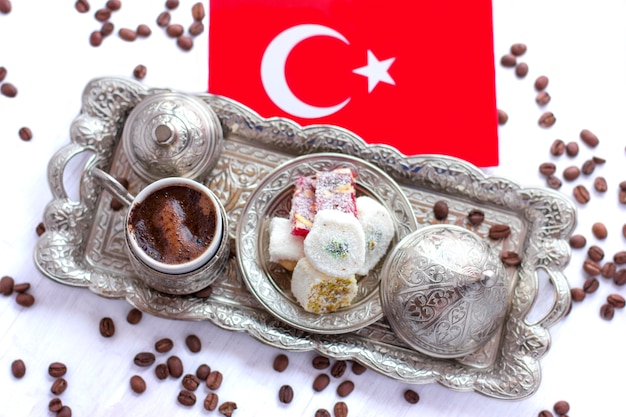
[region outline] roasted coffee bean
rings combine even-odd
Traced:
[[[35,231],[38,236],[40,236],[44,234],[46,230],[45,225],[41,221],[37,226]]]
[[[580,175],[580,169],[576,166],[568,166],[563,172],[563,178],[568,181],[573,181],[577,179]]]
[[[595,237],[600,240],[606,239],[608,235],[608,232],[606,227],[603,223],[599,222],[597,222],[592,225],[592,232]]]
[[[538,417],[554,417],[554,416],[552,412],[548,410],[543,410],[539,412]]]
[[[116,11],[120,9],[121,7],[121,1],[119,0],[108,0],[106,3],[106,8],[107,8],[112,11]]]
[[[342,401],[335,403],[334,407],[333,408],[334,416],[337,417],[347,417],[348,415],[348,408],[346,403]]]
[[[360,375],[364,373],[367,369],[365,366],[357,362],[353,362],[352,365],[352,372],[356,375]]]
[[[538,120],[539,127],[548,128],[554,125],[556,121],[556,118],[553,113],[548,111],[548,112],[543,113]]]
[[[136,40],[137,36],[137,33],[131,29],[125,28],[121,28],[118,32],[119,37],[123,40],[128,42],[132,42]]]
[[[550,101],[551,97],[548,92],[542,91],[537,94],[535,100],[538,105],[543,106],[547,105]]]
[[[167,35],[173,38],[176,38],[180,36],[184,33],[184,29],[182,25],[178,24],[172,24],[167,26],[166,31]]]
[[[524,62],[521,62],[516,65],[515,69],[515,73],[518,78],[524,78],[528,73],[529,67],[528,69],[528,64]]]
[[[206,380],[206,385],[209,389],[213,390],[217,390],[221,386],[223,378],[223,376],[221,372],[215,370],[211,372],[208,376]]]
[[[273,364],[273,369],[277,371],[278,372],[282,372],[287,368],[289,364],[289,360],[287,356],[284,354],[280,354],[275,357]]]
[[[570,291],[571,296],[572,300],[578,302],[583,301],[586,296],[586,295],[585,291],[581,288],[572,288]]]
[[[17,90],[17,89],[13,84],[9,83],[5,83],[0,86],[0,93],[7,97],[12,98],[16,96],[18,91]]]
[[[594,180],[594,189],[598,192],[603,193],[607,191],[608,187],[607,182],[605,178],[600,176],[601,177],[596,177]]]
[[[606,303],[601,306],[600,311],[600,315],[603,319],[608,320],[612,320],[614,316],[614,311],[615,307],[608,303]]]
[[[550,151],[550,153],[554,156],[562,156],[565,151],[565,144],[563,140],[559,139],[555,139],[551,146]]]
[[[538,77],[535,81],[534,86],[537,91],[541,91],[545,89],[549,82],[549,78],[543,75]]]
[[[213,287],[209,285],[205,288],[195,293],[194,294],[195,297],[202,298],[207,298],[211,296],[213,289]]]
[[[622,227],[622,235],[625,239],[626,237],[626,222]]]
[[[405,390],[403,395],[406,401],[411,404],[415,404],[418,403],[420,398],[418,393],[411,389],[406,389],[408,390]]]
[[[329,385],[330,381],[330,377],[326,374],[320,374],[314,379],[313,383],[313,387],[314,391],[319,392],[323,390]]]
[[[515,55],[511,54],[506,54],[501,57],[501,58],[500,62],[502,66],[507,67],[513,67],[516,65],[517,61]]]
[[[57,412],[56,417],[71,417],[72,415],[72,413],[71,408],[65,405]]]
[[[181,360],[178,356],[173,355],[168,358],[166,362],[169,373],[172,377],[177,378],[182,377],[184,370],[183,364]]]
[[[0,67],[0,82],[4,81],[5,78],[7,74],[7,71],[5,67],[1,66]]]
[[[140,80],[144,79],[147,74],[147,69],[144,65],[140,64],[134,68],[133,73],[134,77],[139,80]]]
[[[594,293],[599,287],[599,281],[594,277],[588,277],[585,281],[583,285],[583,289],[587,294]]]
[[[581,204],[586,204],[590,201],[590,196],[589,192],[585,186],[581,184],[580,184],[573,188],[573,195],[576,201]]]
[[[197,353],[201,350],[202,346],[201,340],[200,340],[198,336],[194,334],[191,334],[186,337],[185,342],[188,349],[193,353]]]
[[[617,269],[613,277],[613,280],[616,285],[622,286],[626,284],[626,268],[622,268],[618,270]]]
[[[482,224],[485,218],[485,215],[483,211],[478,209],[472,209],[468,214],[468,220],[472,225],[476,226]]]
[[[196,375],[190,374],[186,374],[183,378],[182,383],[183,387],[190,391],[195,391],[198,387],[199,386],[201,381],[200,380]]]
[[[588,257],[594,261],[598,262],[602,260],[603,259],[605,255],[603,249],[595,245],[593,245],[588,248],[587,253]]]
[[[75,3],[75,9],[80,13],[85,13],[89,11],[90,9],[90,5],[88,1],[89,0],[77,0]]]
[[[211,411],[215,410],[216,409],[219,402],[219,398],[217,394],[213,392],[209,392],[211,393],[208,393],[204,400],[203,405],[206,410]]]
[[[590,259],[586,259],[583,263],[583,270],[587,273],[592,276],[596,276],[600,274],[601,273],[601,269],[600,265],[596,262]]]
[[[99,31],[93,31],[90,36],[89,41],[90,45],[94,47],[97,47],[101,45],[103,38],[103,34]]]
[[[434,215],[437,220],[444,220],[447,218],[449,211],[448,205],[445,201],[441,200],[439,200],[434,204],[433,209]]]
[[[202,381],[205,381],[211,371],[211,368],[206,364],[202,364],[198,366],[198,367],[195,374],[198,379]]]
[[[60,377],[55,380],[52,384],[50,391],[55,395],[61,395],[67,388],[68,384],[66,380],[64,378]]]
[[[140,367],[147,367],[152,365],[155,361],[155,355],[151,352],[141,352],[137,354],[136,354],[133,361],[134,361],[135,365],[139,366]]]
[[[179,48],[185,51],[190,51],[193,47],[193,39],[188,36],[182,35],[177,38],[177,44]]]
[[[94,15],[95,19],[100,22],[104,22],[110,19],[111,15],[111,11],[107,8],[104,8],[97,10]]]
[[[11,367],[11,371],[14,377],[19,379],[23,377],[25,377],[24,376],[26,372],[26,367],[24,361],[20,359],[19,359],[12,361]]]
[[[604,158],[593,156],[592,159],[595,163],[597,165],[601,165],[607,162],[606,161]]]
[[[572,235],[569,240],[569,243],[571,247],[575,249],[579,249],[585,247],[586,243],[586,239],[583,235],[577,234],[576,235]]]
[[[566,145],[566,154],[571,157],[574,157],[578,155],[579,151],[579,147],[577,143],[575,142],[568,142]]]
[[[159,27],[163,27],[163,28],[168,26],[171,20],[171,16],[169,12],[165,11],[164,10],[157,18],[157,24]]]
[[[186,406],[193,406],[196,402],[196,398],[195,394],[189,391],[185,390],[181,390],[178,395],[178,402],[183,405]]]
[[[554,405],[554,410],[557,414],[562,415],[563,415],[567,414],[570,410],[570,406],[568,402],[563,400],[556,402]]]
[[[204,4],[201,2],[196,2],[192,7],[192,16],[195,21],[200,21],[204,19],[205,15],[205,11]]]
[[[144,379],[141,376],[137,375],[133,375],[130,379],[130,386],[133,392],[140,394],[146,391],[146,383]]]
[[[100,34],[102,35],[102,38],[106,37],[112,34],[114,30],[114,26],[113,23],[109,22],[104,22],[100,30]]]
[[[525,44],[521,43],[516,43],[511,46],[510,51],[514,56],[519,56],[523,55],[526,51],[527,50],[527,46]]]
[[[287,404],[291,403],[292,402],[294,393],[293,392],[293,388],[289,385],[284,385],[280,387],[278,395],[280,403],[281,402]]]
[[[137,324],[141,321],[143,314],[141,311],[136,308],[132,308],[128,313],[127,316],[127,322],[131,324]]]
[[[136,32],[139,37],[144,37],[142,38],[148,37],[152,34],[151,30],[149,26],[145,24],[139,24],[135,32]]]
[[[614,261],[616,265],[621,265],[626,264],[626,251],[620,251],[616,253],[615,253],[613,257],[613,261]]]
[[[25,307],[30,307],[35,303],[35,299],[34,296],[28,293],[18,293],[16,297],[16,301],[20,306]]]
[[[601,271],[601,275],[605,278],[613,278],[616,270],[616,266],[614,262],[605,262],[602,266]]]
[[[63,406],[61,398],[55,397],[49,401],[48,407],[49,411],[56,413],[56,412],[60,411]]]
[[[166,364],[163,363],[159,364],[155,367],[155,373],[156,377],[160,380],[162,380],[166,379],[169,375],[169,370]]]
[[[174,346],[174,345],[173,341],[169,338],[162,338],[155,342],[155,350],[160,353],[162,353],[169,352]]]
[[[204,32],[204,27],[203,23],[198,21],[194,21],[189,27],[188,30],[189,34],[194,37],[199,35]]]
[[[490,238],[495,240],[507,238],[511,233],[510,227],[508,225],[500,224],[495,224],[490,227],[488,234]]]
[[[502,109],[498,109],[497,111],[498,119],[498,123],[499,125],[503,125],[507,123],[509,117],[507,113],[503,110]]]
[[[236,402],[228,401],[223,403],[219,406],[218,411],[222,414],[227,417],[231,417],[233,413],[237,408]]]
[[[330,366],[330,362],[329,358],[322,356],[317,356],[313,357],[312,363],[313,367],[318,370],[325,369],[329,366]]]
[[[104,337],[108,338],[113,336],[115,332],[115,328],[114,321],[109,317],[105,317],[100,320],[99,327],[100,334]]]
[[[593,148],[594,148],[599,144],[599,140],[597,136],[593,133],[586,129],[583,129],[580,133],[580,137],[583,142],[589,146]]]
[[[29,290],[30,288],[30,283],[18,283],[20,284],[16,284],[13,286],[13,290],[18,293],[23,293]]]
[[[518,266],[521,264],[522,260],[519,254],[513,251],[504,251],[500,256],[501,259],[503,263],[507,266]]]
[[[539,165],[539,172],[543,175],[548,176],[553,175],[556,171],[556,166],[554,163],[550,162],[545,162]]]
[[[585,175],[589,175],[593,173],[595,169],[595,162],[591,159],[589,159],[584,162],[581,168],[581,172]]]
[[[67,369],[66,365],[60,362],[54,362],[49,365],[48,372],[50,376],[57,378],[65,375],[67,371]]]
[[[337,360],[333,365],[331,368],[330,372],[333,377],[338,378],[342,377],[345,372],[347,365],[346,361],[342,360]]]
[[[613,306],[614,308],[618,308],[620,309],[625,307],[626,305],[626,300],[622,295],[618,294],[610,294],[607,298],[607,302]]]
[[[18,134],[21,140],[25,141],[29,141],[32,139],[33,135],[33,134],[30,128],[26,127],[23,127],[19,129]]]
[[[317,411],[316,409],[315,417],[331,417],[331,415],[329,411],[325,409],[318,409]]]
[[[344,398],[351,394],[354,389],[354,384],[351,380],[346,380],[339,384],[336,391],[337,393],[340,397]]]
[[[618,194],[618,200],[620,204],[626,204],[626,191],[622,190],[620,190]]]
[[[6,296],[11,295],[13,292],[14,284],[14,280],[12,277],[8,276],[3,276],[0,280],[0,293]]]
[[[179,0],[167,0],[165,4],[165,6],[168,10],[172,10],[176,9],[179,5]]]

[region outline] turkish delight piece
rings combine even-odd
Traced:
[[[292,271],[299,260],[304,257],[303,238],[299,236],[294,236],[291,232],[291,223],[288,218],[275,217],[270,221],[269,234],[269,253],[271,262],[279,263],[288,270]]]
[[[314,178],[306,176],[299,176],[295,184],[295,188],[291,204],[290,217],[292,228],[291,233],[296,236],[306,236],[311,229],[316,212]]]
[[[356,175],[352,169],[348,168],[339,168],[332,171],[324,172],[319,172],[316,177],[315,190],[315,201],[317,211],[326,210],[338,210],[345,213],[349,213],[355,216],[357,215],[356,204]]]
[[[357,217],[362,226],[365,237],[365,260],[362,266],[356,272],[357,275],[367,275],[372,268],[376,265],[386,252],[393,237],[394,233],[394,225],[390,215],[386,208],[380,203],[370,197],[364,196],[356,198],[357,213]]]

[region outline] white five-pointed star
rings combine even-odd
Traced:
[[[382,61],[378,60],[371,50],[367,50],[367,65],[353,70],[354,73],[364,76],[368,78],[368,93],[371,93],[379,82],[384,82],[395,86],[395,80],[389,75],[388,70],[395,60],[395,58],[390,58]]]

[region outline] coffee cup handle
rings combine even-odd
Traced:
[[[554,291],[554,301],[548,312],[538,321],[535,323],[545,328],[551,327],[568,313],[571,307],[571,294],[569,285],[566,277],[561,271],[542,266],[540,266],[548,275],[552,283]]]
[[[135,197],[118,181],[112,176],[99,168],[93,167],[91,170],[92,174],[97,178],[98,178],[103,186],[125,205],[130,206]]]

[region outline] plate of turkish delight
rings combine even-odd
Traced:
[[[237,257],[244,280],[249,289],[267,310],[280,320],[296,328],[314,333],[335,334],[357,330],[379,320],[383,315],[379,290],[381,268],[387,253],[405,236],[417,228],[417,223],[409,201],[394,180],[377,167],[361,159],[331,152],[301,156],[279,166],[258,185],[245,206],[237,230]]]

